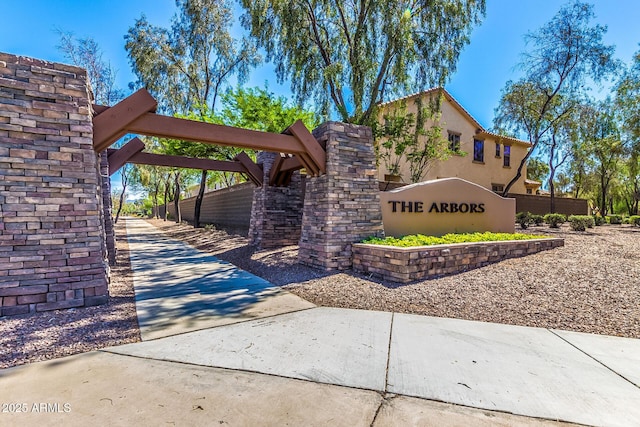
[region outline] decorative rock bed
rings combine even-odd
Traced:
[[[520,257],[564,246],[564,239],[558,238],[545,238],[532,240],[514,241],[480,242],[414,247],[406,248],[358,243],[352,246],[354,271],[375,276],[391,281],[405,283],[459,273],[511,258]]]

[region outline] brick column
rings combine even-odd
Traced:
[[[319,177],[307,178],[306,191],[304,203],[301,238],[299,245],[299,261],[303,264],[327,270],[342,270],[352,268],[352,244],[370,236],[381,236],[383,231],[376,163],[371,128],[334,122],[328,122],[314,130],[313,135],[321,143],[326,142],[327,164],[327,173]]]
[[[103,231],[100,214],[98,163],[93,147],[92,118],[86,72],[79,68],[0,53],[0,203],[2,207],[0,219],[0,316],[100,304],[108,301],[107,266],[104,260]]]
[[[269,185],[269,174],[272,165],[279,154],[267,152],[260,152],[257,156],[257,163],[263,165],[263,186],[255,189],[253,197],[249,235],[250,243],[260,248],[267,248],[297,245],[300,238],[300,234],[302,218],[302,210],[304,195],[302,184],[303,180],[298,170],[293,174],[290,184],[286,187],[275,187]]]

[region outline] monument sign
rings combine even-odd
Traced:
[[[387,192],[380,193],[384,231],[386,236],[398,237],[413,234],[419,234],[439,236],[449,233],[492,232],[514,233],[515,229],[515,199],[504,198],[481,186],[459,178],[444,178],[411,185]]]

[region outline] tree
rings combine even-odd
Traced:
[[[576,1],[563,7],[550,21],[537,31],[526,35],[526,40],[532,47],[529,51],[525,52],[520,67],[524,72],[524,77],[516,82],[508,81],[501,98],[494,124],[498,132],[517,133],[526,135],[532,146],[521,162],[514,177],[505,187],[503,194],[506,196],[512,186],[521,178],[524,165],[543,139],[550,133],[557,124],[577,106],[576,100],[584,95],[584,85],[587,80],[598,83],[615,71],[618,64],[612,58],[614,47],[603,44],[602,37],[607,27],[589,25],[593,17],[593,6]]]
[[[117,73],[112,67],[110,62],[104,60],[102,50],[94,39],[90,37],[76,39],[73,33],[64,31],[57,29],[56,31],[60,38],[60,44],[56,47],[63,53],[65,57],[75,65],[86,69],[89,80],[94,97],[95,103],[103,105],[110,106],[124,98],[124,92],[116,86],[115,81]]]
[[[630,215],[637,215],[640,201],[640,51],[634,55],[632,65],[624,73],[616,88],[616,109],[622,124],[622,129],[627,142],[628,156],[623,168],[622,181],[624,198],[627,210]]]
[[[246,12],[242,19],[243,24],[267,52],[267,60],[274,60],[278,80],[290,79],[299,103],[313,97],[326,116],[332,104],[341,121],[358,124],[371,124],[375,118],[376,103],[388,96],[418,91],[444,83],[455,70],[460,52],[468,42],[472,27],[480,22],[485,13],[485,0],[469,0],[431,1],[425,0],[390,2],[379,0],[347,2],[338,0],[241,0]]]
[[[611,108],[612,104],[609,99],[598,103],[585,104],[581,106],[580,120],[581,124],[580,137],[585,143],[585,147],[589,156],[594,160],[594,174],[597,179],[599,194],[596,201],[603,217],[612,205],[609,195],[610,185],[618,173],[621,161],[625,153],[625,147],[622,141],[615,115]]]
[[[218,98],[229,78],[235,74],[241,83],[246,79],[249,69],[259,63],[260,59],[255,46],[247,40],[234,40],[230,33],[232,18],[232,8],[230,0],[175,0],[179,11],[174,17],[170,29],[153,26],[142,16],[129,31],[125,37],[127,50],[132,67],[139,80],[138,84],[147,88],[157,99],[161,108],[172,114],[192,119],[206,120],[211,118],[210,111],[215,111]],[[168,142],[170,154],[217,159],[228,158],[228,150],[223,147],[202,144],[195,146],[178,141]],[[199,226],[199,213],[207,179],[207,172],[202,170],[199,196],[196,205],[195,225]],[[176,172],[175,188],[179,197],[180,172]]]
[[[186,114],[204,107],[215,110],[217,99],[229,78],[235,74],[241,83],[247,76],[249,69],[259,63],[260,58],[254,45],[247,40],[234,40],[230,33],[230,28],[233,21],[231,0],[175,0],[179,11],[173,18],[170,30],[151,25],[143,14],[129,30],[125,38],[127,50],[131,65],[139,80],[138,85],[146,87],[157,99],[162,109],[172,114],[179,113]]]
[[[546,177],[549,172],[549,167],[547,163],[535,157],[531,157],[527,163],[527,178],[535,181],[542,182],[546,179]]]
[[[630,68],[624,72],[621,79],[616,88],[616,105],[626,133],[632,141],[633,145],[640,145],[640,51],[634,55],[633,62]]]
[[[448,140],[442,136],[443,129],[440,124],[442,95],[438,94],[426,100],[420,97],[415,99],[416,113],[408,113],[406,103],[402,102],[391,110],[383,115],[383,123],[374,123],[373,129],[376,142],[376,152],[378,160],[382,159],[389,174],[396,175],[400,173],[399,167],[404,158],[408,164],[411,182],[415,183],[423,180],[430,168],[436,161],[447,159],[452,153],[448,145]]]

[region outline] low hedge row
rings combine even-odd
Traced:
[[[621,215],[608,215],[604,217],[597,215],[592,216],[586,215],[574,215],[566,216],[562,214],[555,214],[537,215],[526,212],[520,212],[516,214],[516,222],[523,229],[527,229],[530,225],[534,224],[538,226],[544,223],[548,224],[552,228],[558,228],[564,223],[568,221],[573,230],[583,231],[587,228],[591,228],[594,226],[599,226],[607,223],[612,224],[633,224],[640,227],[640,215],[625,217]]]
[[[549,236],[540,236],[516,233],[515,234],[507,233],[478,232],[474,233],[447,234],[441,237],[422,235],[421,234],[404,236],[400,238],[390,237],[383,238],[371,237],[361,243],[389,246],[402,247],[429,246],[443,244],[479,242],[514,241],[515,240],[528,240],[546,238]]]

